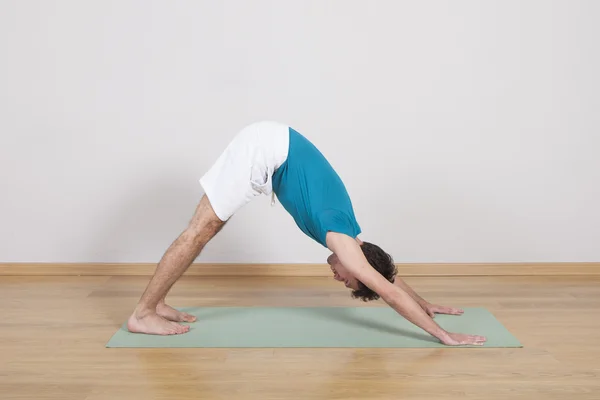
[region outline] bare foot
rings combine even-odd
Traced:
[[[170,321],[181,322],[192,322],[196,321],[196,317],[190,314],[183,312],[177,310],[173,308],[165,303],[159,303],[157,306],[156,311],[158,315]]]
[[[189,326],[185,326],[169,321],[155,313],[146,313],[143,317],[139,317],[135,311],[130,317],[127,323],[127,327],[130,332],[159,335],[172,335],[185,333],[189,331]]]

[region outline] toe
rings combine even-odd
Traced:
[[[181,325],[177,325],[176,329],[175,327],[177,333],[179,334],[187,332],[186,331],[186,327]]]
[[[183,316],[183,321],[188,322],[194,322],[196,321],[196,317],[192,315],[185,313]]]

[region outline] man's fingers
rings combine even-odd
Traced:
[[[483,336],[477,335],[469,335],[469,339],[473,340],[484,341],[487,339]]]
[[[449,313],[455,315],[460,315],[464,313],[464,311],[460,309],[452,308],[451,308]]]
[[[448,307],[437,306],[432,308],[433,311],[442,314],[456,315],[460,315],[464,313],[465,312],[461,309],[456,308]]]
[[[463,310],[456,308],[448,307],[444,307],[443,309],[444,313],[456,315],[464,313],[463,312]]]
[[[461,315],[465,312],[462,309],[450,307],[440,306],[435,305],[433,306],[429,306],[426,310],[428,315],[432,318],[434,318],[436,313],[438,314],[457,315]]]
[[[474,343],[472,344],[482,345],[486,342],[486,338],[482,336],[477,335],[474,335],[470,336],[470,340]]]
[[[476,335],[468,335],[462,342],[461,344],[466,345],[484,345],[486,341],[486,338],[482,336]]]
[[[454,334],[450,333],[450,340],[446,342],[446,344],[453,345],[475,345],[479,346],[484,344],[486,341],[486,337],[478,335],[460,334]]]

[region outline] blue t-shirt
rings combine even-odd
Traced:
[[[290,127],[289,132],[289,147],[287,160],[274,172],[272,179],[273,189],[283,207],[290,213],[299,228],[307,235],[319,243],[326,247],[326,235],[328,231],[345,234],[353,238],[357,237],[361,233],[361,229],[356,220],[350,198],[343,182],[330,164],[319,150],[309,140]]]

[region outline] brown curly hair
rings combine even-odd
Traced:
[[[397,268],[391,255],[387,253],[378,246],[369,242],[362,242],[361,248],[366,258],[371,266],[390,282],[394,283],[397,272]],[[352,297],[357,298],[365,302],[379,299],[381,297],[378,294],[359,281],[358,282],[358,289],[352,291]]]

